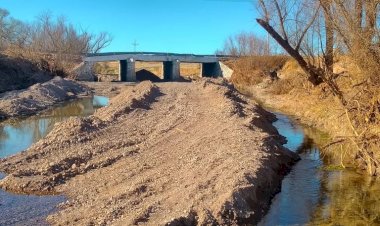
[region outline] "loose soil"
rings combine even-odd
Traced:
[[[28,89],[11,91],[0,94],[0,119],[19,116],[33,115],[40,111],[47,109],[55,104],[77,98],[83,96],[91,95],[91,92],[89,88],[73,81],[60,78],[61,77],[56,77],[53,79],[44,83],[38,83],[29,87]]]
[[[255,225],[268,209],[271,197],[278,192],[282,177],[288,172],[290,166],[298,159],[297,155],[282,147],[283,139],[271,124],[275,117],[239,94],[232,87],[221,80],[207,80],[188,83],[162,83],[155,85],[150,82],[143,82],[134,87],[126,86],[120,94],[112,99],[109,106],[99,110],[92,116],[85,118],[73,118],[58,124],[48,136],[20,154],[0,161],[0,169],[9,175],[0,182],[0,188],[19,193],[46,194],[62,193],[68,196],[69,201],[61,205],[61,210],[47,219],[54,225],[227,225]]]

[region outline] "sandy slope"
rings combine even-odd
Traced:
[[[126,87],[124,92],[113,98],[109,107],[98,110],[95,115],[85,119],[73,118],[56,126],[48,136],[31,147],[28,151],[7,159],[0,161],[0,170],[9,174],[0,184],[2,188],[18,192],[31,193],[47,193],[62,192],[68,195],[70,200],[62,206],[62,210],[49,218],[50,223],[64,225],[220,225],[255,224],[268,207],[270,198],[278,189],[281,179],[297,156],[282,148],[278,140],[281,140],[270,123],[273,117],[251,102],[245,99],[220,80],[203,80],[195,83],[163,83],[156,85],[146,81],[134,87]]]

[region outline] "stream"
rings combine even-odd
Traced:
[[[62,121],[72,116],[88,116],[94,113],[96,109],[108,105],[108,98],[100,96],[95,96],[91,98],[84,98],[64,103],[50,110],[44,112],[38,115],[26,118],[8,120],[0,123],[0,158],[4,158],[25,150],[33,144],[47,135],[52,129],[55,123]],[[59,195],[51,196],[17,195],[6,192],[0,189],[0,225],[47,225],[45,218],[51,213],[55,211],[58,204],[64,202],[65,198]],[[6,176],[0,173],[0,180]]]
[[[340,170],[326,169],[331,163],[330,159],[322,156],[319,146],[329,139],[327,135],[299,123],[280,113],[276,113],[278,120],[272,124],[278,129],[280,134],[286,137],[288,141],[284,146],[300,155],[301,159],[292,169],[282,182],[281,192],[274,197],[269,211],[259,224],[261,226],[288,225],[380,225],[380,180],[358,173],[351,169]],[[108,104],[108,98],[97,96],[93,98],[86,98],[69,102],[33,117],[5,121],[0,124],[0,159],[27,149],[31,145],[45,136],[53,127],[56,122],[62,121],[71,116],[89,116],[98,108]],[[0,225],[44,225],[46,216],[55,211],[58,204],[65,201],[64,196],[47,196],[17,195],[0,190]],[[0,173],[0,179],[6,175]]]
[[[277,128],[280,134],[286,137],[288,141],[284,146],[300,155],[301,159],[292,169],[282,182],[281,192],[274,197],[269,211],[259,224],[261,226],[288,225],[380,225],[380,181],[375,178],[358,173],[351,169],[339,170],[332,170],[327,168],[334,161],[327,157],[323,157],[320,151],[319,145],[325,143],[328,138],[326,134],[309,127],[299,124],[283,114],[275,113],[278,119],[273,125]]]

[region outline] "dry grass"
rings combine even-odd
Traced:
[[[275,95],[282,95],[287,94],[294,89],[295,86],[298,86],[297,82],[295,80],[291,79],[279,79],[281,80],[274,81],[270,87],[270,92]]]
[[[200,78],[201,72],[201,64],[193,63],[181,63],[180,68],[180,73],[182,76],[194,78]]]
[[[240,58],[238,60],[234,60],[225,62],[228,66],[234,70],[234,73],[231,80],[235,85],[240,86],[249,86],[257,84],[263,81],[263,79],[269,76],[270,71],[276,71],[281,68],[282,68],[285,63],[289,58],[285,56],[256,56],[252,57],[248,57]]]

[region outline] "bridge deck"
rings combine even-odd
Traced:
[[[118,53],[106,53],[92,54],[88,54],[83,60],[87,62],[92,62],[113,61],[117,61],[129,59],[134,59],[134,61],[155,62],[159,62],[172,61],[179,60],[180,62],[197,63],[212,63],[219,62],[220,58],[225,58],[230,56],[214,55],[202,55],[186,54],[166,53],[144,52],[122,52]]]

